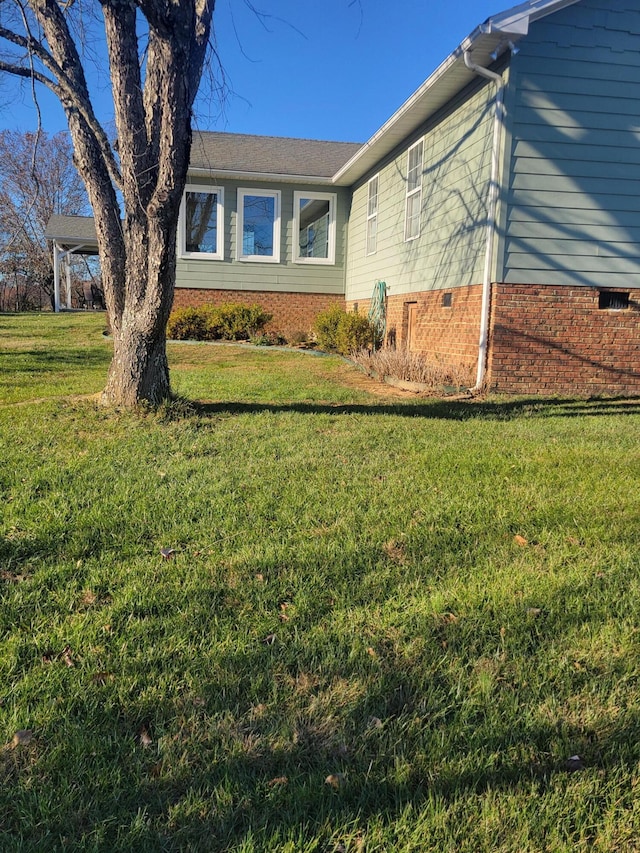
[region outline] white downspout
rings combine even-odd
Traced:
[[[488,202],[486,246],[482,290],[481,319],[476,383],[470,390],[473,394],[482,391],[487,367],[488,339],[491,299],[491,281],[497,225],[497,207],[499,195],[500,161],[502,138],[502,130],[504,123],[504,82],[502,76],[474,63],[469,51],[464,51],[464,64],[473,72],[496,83],[496,91],[491,171]]]

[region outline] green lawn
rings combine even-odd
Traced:
[[[340,359],[208,345],[169,345],[174,388],[192,401],[144,416],[101,410],[92,397],[104,384],[110,346],[101,314],[0,316],[0,851],[231,851],[235,853],[441,851],[634,851],[640,842],[640,401],[496,399],[479,402],[388,399],[361,389],[358,375]]]

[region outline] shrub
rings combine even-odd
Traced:
[[[250,338],[255,335],[272,319],[272,315],[265,312],[260,306],[255,304],[250,306],[240,304],[228,303],[213,309],[213,319],[217,327],[217,337],[226,340],[236,340]]]
[[[356,312],[349,313],[337,304],[332,306],[317,316],[314,327],[319,345],[322,349],[348,355],[363,348],[372,348],[379,342],[376,330],[369,320]]]
[[[208,312],[201,307],[199,308],[188,307],[176,309],[171,313],[167,326],[167,336],[172,339],[177,340],[207,340],[211,339],[208,335],[209,331]]]
[[[324,350],[331,351],[336,351],[336,338],[338,325],[341,319],[346,313],[342,307],[337,303],[330,306],[329,308],[317,315],[314,324],[314,329],[319,347]]]
[[[376,342],[376,331],[367,317],[354,313],[346,313],[339,321],[336,336],[336,350],[343,355],[349,355],[361,349],[374,349]]]
[[[179,308],[172,312],[167,325],[167,333],[170,338],[177,340],[232,340],[247,339],[256,334],[271,320],[272,316],[264,311],[260,306],[229,303],[219,306],[204,305],[197,308]]]

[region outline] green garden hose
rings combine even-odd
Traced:
[[[381,344],[384,340],[386,329],[386,282],[381,280],[377,280],[374,286],[368,318],[371,323],[376,329],[378,333],[377,337]]]

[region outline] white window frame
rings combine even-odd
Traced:
[[[422,190],[422,181],[424,150],[424,140],[421,139],[409,148],[407,154],[407,187],[405,205],[405,217],[404,240],[407,242],[416,239],[420,236],[421,228]],[[414,206],[417,203],[418,208],[417,227],[417,234],[409,233],[409,225],[413,220],[409,220],[409,208]],[[412,169],[410,165],[412,152],[416,150],[419,146],[420,152],[419,161]]]
[[[368,181],[367,202],[366,235],[366,255],[374,255],[377,251],[377,243],[379,192],[379,174],[377,174]],[[371,192],[375,183],[375,193]],[[371,233],[373,229],[373,241],[371,238]],[[372,211],[372,201],[375,205]]]
[[[337,194],[312,191],[294,191],[293,260],[295,264],[335,265],[336,241],[336,218]],[[326,258],[301,256],[299,252],[300,214],[300,199],[312,199],[329,202],[328,243]]]
[[[239,188],[237,194],[237,230],[236,241],[237,251],[236,256],[238,261],[258,263],[279,263],[281,251],[281,190],[254,189],[248,188]],[[243,254],[244,238],[244,199],[248,196],[256,196],[274,199],[273,248],[273,255],[247,255]]]
[[[224,260],[224,191],[222,187],[215,187],[207,185],[187,184],[182,199],[179,217],[178,241],[179,255],[182,259],[215,260]],[[216,210],[216,252],[189,252],[186,248],[186,196],[188,192],[217,195]]]

